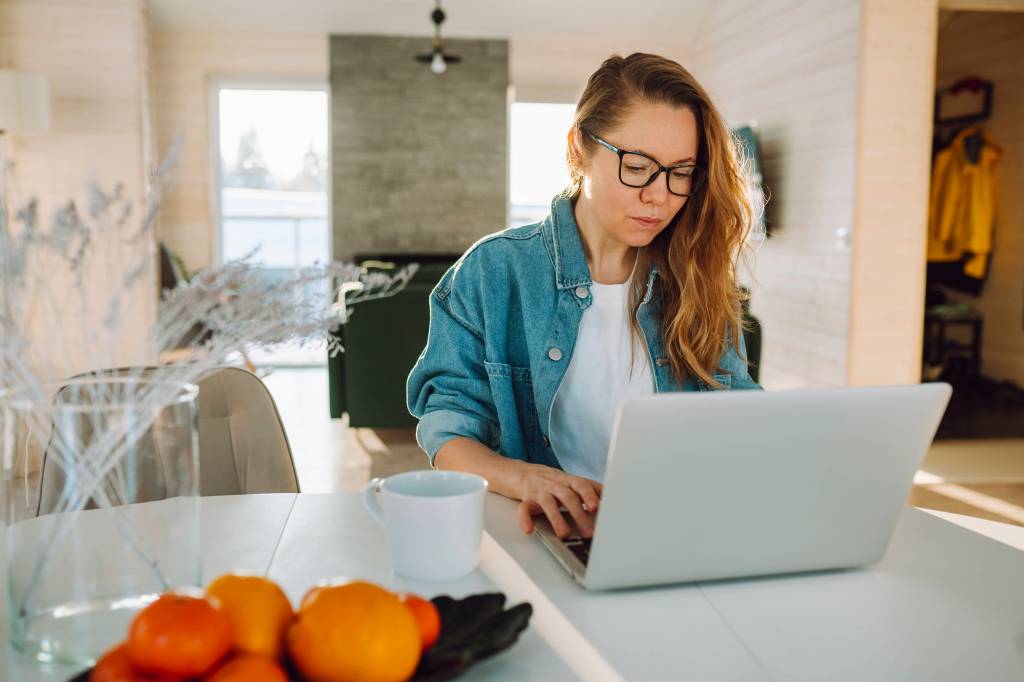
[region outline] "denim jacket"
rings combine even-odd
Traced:
[[[442,278],[430,296],[430,324],[427,344],[407,379],[408,410],[418,419],[417,440],[432,462],[441,445],[456,437],[470,437],[506,457],[559,467],[548,437],[552,403],[572,356],[581,317],[592,302],[590,287],[592,282],[570,199],[559,195],[552,203],[550,215],[540,223],[507,229],[476,242]],[[674,378],[662,341],[659,300],[652,294],[656,269],[649,274],[646,293],[636,313],[648,351],[657,392],[707,390],[711,387],[694,377],[681,384]],[[714,378],[730,389],[760,389],[748,374],[746,361],[728,343]]]

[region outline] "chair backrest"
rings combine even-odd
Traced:
[[[209,373],[199,381],[198,411],[201,482],[201,495],[300,492],[292,455],[285,430],[273,399],[263,382],[252,373],[237,367],[225,367]]]
[[[220,367],[207,372],[197,383],[199,389],[197,411],[200,471],[200,494],[204,496],[234,494],[300,492],[289,443],[273,398],[261,380],[250,372],[236,367]],[[164,498],[159,438],[151,430],[140,441],[139,476],[141,483],[133,502]],[[64,486],[64,471],[49,462],[45,453],[40,482],[40,511],[45,513],[52,508]],[[152,374],[157,368],[120,368],[87,373],[79,377],[114,377],[132,375],[145,377]]]

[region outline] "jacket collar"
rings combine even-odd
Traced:
[[[560,194],[553,199],[549,216],[544,223],[544,230],[552,250],[556,287],[561,290],[592,284],[591,274],[587,265],[582,242],[574,215],[573,206],[569,198]]]
[[[587,264],[578,226],[575,220],[572,202],[567,196],[560,194],[553,199],[549,216],[543,223],[542,230],[552,251],[556,285],[559,290],[570,289],[580,286],[590,286],[593,280]],[[648,281],[644,303],[649,301],[653,287],[654,278],[659,274],[656,263],[652,265]]]

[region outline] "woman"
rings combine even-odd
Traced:
[[[560,509],[565,508],[584,537],[592,535],[615,410],[622,398],[656,392],[760,388],[748,375],[740,319],[740,297],[733,272],[754,215],[747,183],[728,129],[704,90],[680,64],[652,54],[609,57],[588,80],[567,139],[571,186],[553,200],[550,215],[542,223],[507,230],[481,239],[445,274],[431,295],[429,341],[408,379],[408,408],[419,420],[416,437],[435,467],[473,472],[488,479],[491,490],[521,501],[518,514],[524,532],[532,532],[534,515],[543,513],[561,538],[571,531]]]

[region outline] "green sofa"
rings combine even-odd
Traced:
[[[442,276],[460,255],[393,254],[362,254],[354,259],[373,268],[385,263],[393,267],[381,267],[386,271],[417,262],[419,268],[407,286],[400,292],[390,297],[363,302],[354,306],[350,320],[335,333],[345,348],[345,352],[328,359],[331,418],[340,418],[345,411],[349,413],[349,426],[356,428],[414,428],[417,422],[407,411],[405,387],[408,375],[426,344],[429,324],[429,295]]]

